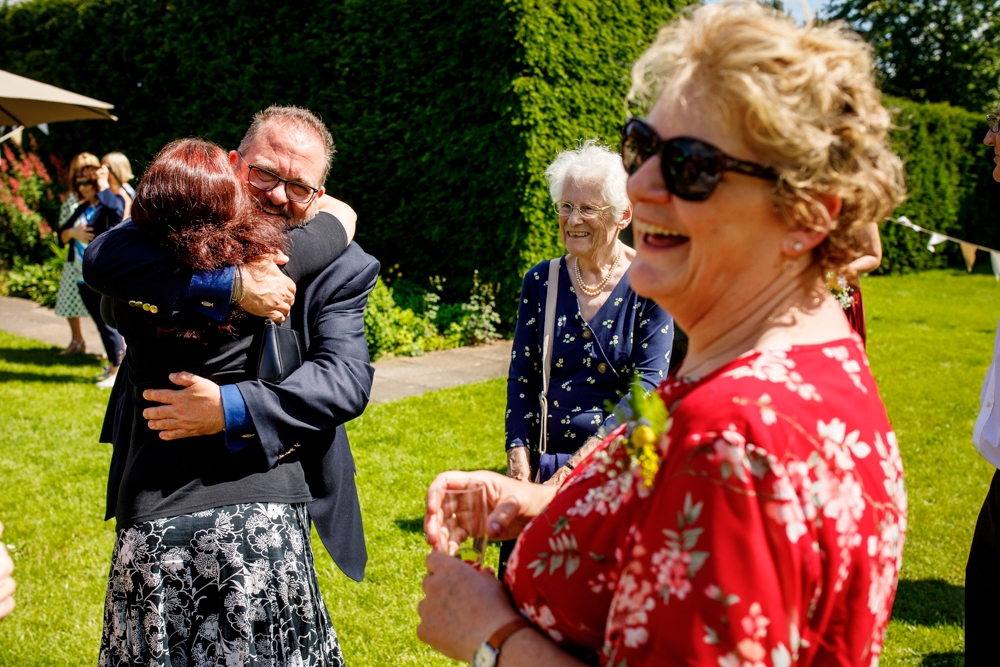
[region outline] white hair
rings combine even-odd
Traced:
[[[560,201],[567,182],[598,185],[603,200],[611,206],[616,220],[630,205],[626,189],[627,177],[620,154],[592,139],[584,142],[577,148],[561,152],[545,171],[545,176],[549,183],[550,196],[553,202]]]

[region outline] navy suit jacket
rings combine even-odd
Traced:
[[[355,581],[363,578],[367,557],[358,497],[354,479],[356,470],[343,424],[361,414],[368,403],[374,370],[369,362],[363,317],[368,296],[378,276],[379,263],[353,242],[340,256],[318,273],[304,276],[297,281],[297,294],[290,324],[302,333],[307,355],[304,364],[278,386],[257,380],[238,383],[257,432],[247,445],[260,448],[263,469],[270,469],[284,456],[295,450],[300,457],[315,501],[308,508],[319,535],[339,568]],[[134,227],[124,223],[94,241],[85,255],[84,276],[90,287],[120,302],[135,301],[159,304],[157,318],[168,319],[190,281],[191,271]],[[114,444],[108,488],[108,518],[113,515],[132,428],[133,406],[126,373],[120,373],[108,409],[100,441]],[[293,245],[293,252],[309,253],[307,244]]]

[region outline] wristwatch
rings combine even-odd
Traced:
[[[526,619],[520,617],[501,627],[486,641],[475,650],[471,663],[472,667],[496,667],[502,645],[508,637],[517,631],[531,625]]]

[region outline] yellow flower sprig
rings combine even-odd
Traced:
[[[628,410],[616,409],[619,423],[627,426],[620,439],[630,457],[633,470],[637,469],[647,490],[652,486],[660,466],[660,455],[657,447],[666,427],[668,414],[665,404],[657,391],[646,391],[637,374],[632,381],[627,403]]]

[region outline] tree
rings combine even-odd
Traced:
[[[874,48],[883,89],[886,93],[925,102],[945,102],[974,111],[992,110],[1000,99],[1000,5],[994,0],[833,0],[826,13],[829,18],[844,20],[862,35]]]

